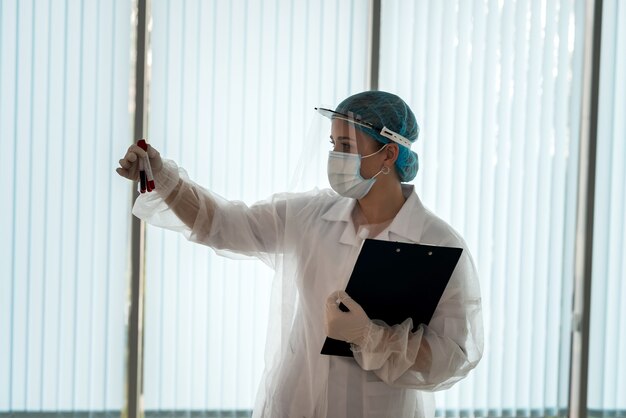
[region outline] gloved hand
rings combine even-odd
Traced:
[[[134,181],[139,181],[139,165],[138,163],[139,157],[146,157],[146,152],[135,143],[128,148],[127,152],[123,158],[118,161],[120,166],[115,171],[121,176]],[[161,157],[158,151],[148,144],[147,154],[149,158],[150,164],[155,179],[163,167],[163,165]]]
[[[358,345],[361,345],[365,340],[368,334],[371,321],[360,305],[356,302],[344,291],[336,291],[327,298],[326,305],[326,333],[331,338],[344,341]],[[345,312],[340,309],[339,303],[343,303],[349,310],[349,312]]]

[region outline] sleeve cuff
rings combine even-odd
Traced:
[[[180,179],[179,170],[177,164],[173,160],[163,159],[162,162],[163,165],[161,170],[155,175],[155,180],[156,190],[160,196],[164,199],[168,197],[177,185]]]

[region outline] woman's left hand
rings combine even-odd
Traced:
[[[358,345],[363,343],[368,334],[371,321],[360,305],[356,302],[344,291],[336,291],[327,298],[326,305],[326,321],[325,325],[327,335],[331,338],[344,341]],[[342,303],[350,310],[347,312],[340,310],[340,303]]]

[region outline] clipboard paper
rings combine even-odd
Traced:
[[[410,317],[413,321],[413,333],[421,323],[428,325],[462,253],[462,248],[366,239],[363,244],[345,291],[360,305],[372,320],[381,320],[390,326],[401,323]],[[353,357],[349,343],[327,337],[320,354]]]

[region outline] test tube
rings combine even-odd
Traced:
[[[155,183],[150,163],[149,158],[146,156],[144,160],[144,167],[146,172],[147,180],[147,186],[148,192],[149,192],[155,189]]]
[[[144,164],[144,159],[140,158],[138,162],[139,164],[140,189],[140,193],[145,193],[147,190],[147,182],[145,169]]]
[[[155,189],[155,183],[151,167],[150,161],[147,155],[142,158],[143,162],[143,166],[145,171],[146,177],[146,188],[148,192],[149,192]],[[148,145],[144,138],[137,142],[138,146],[142,148],[147,154]]]

